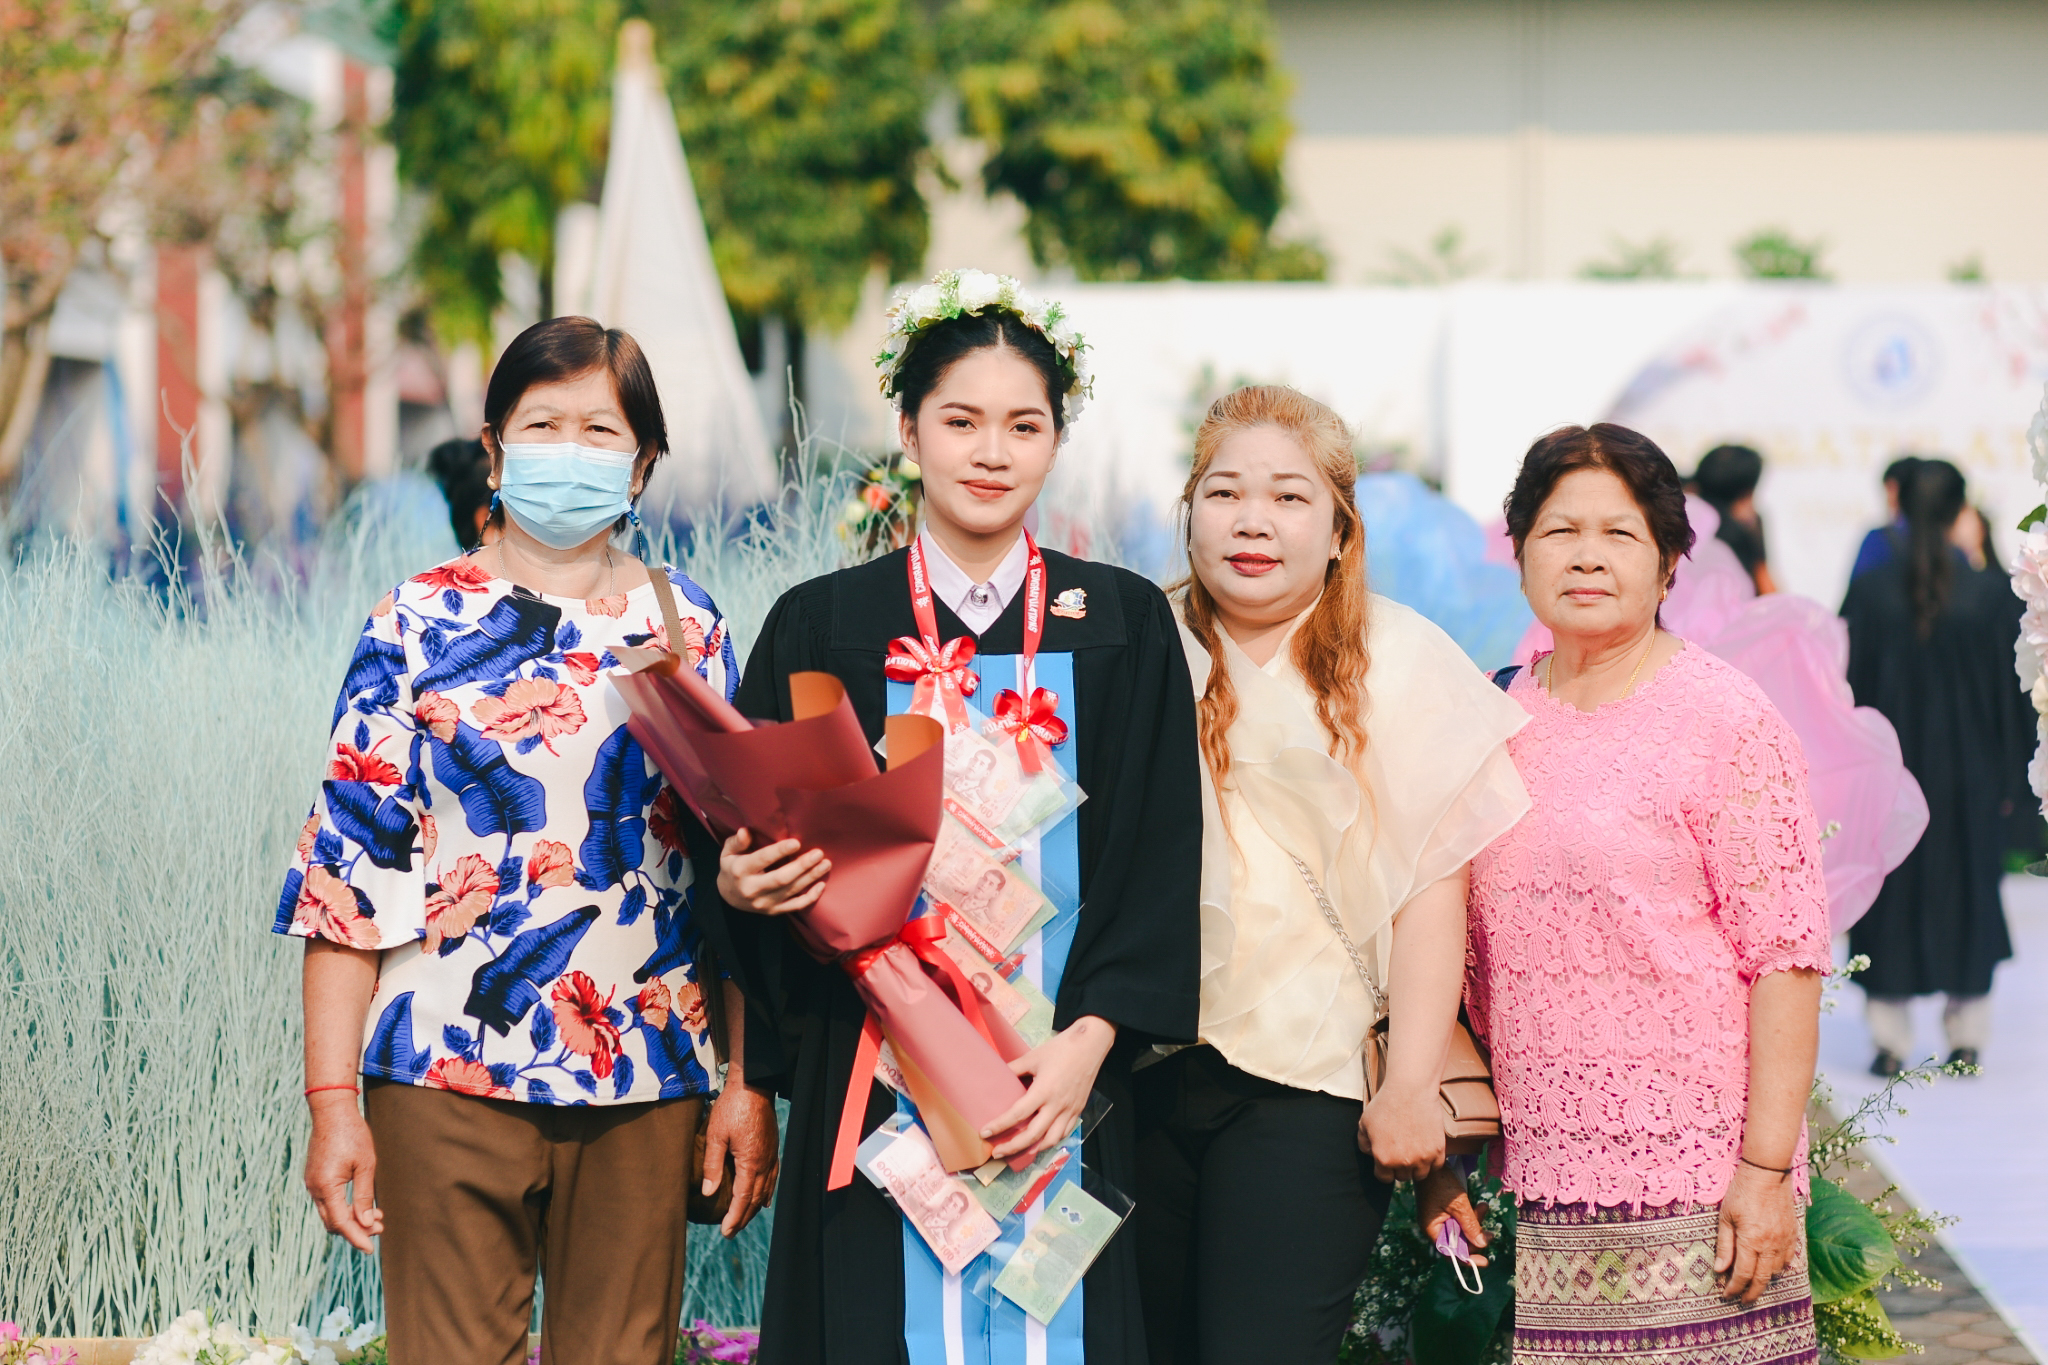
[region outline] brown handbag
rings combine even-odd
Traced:
[[[1488,1055],[1474,1033],[1462,1007],[1453,1028],[1438,1091],[1444,1125],[1447,1155],[1476,1154],[1490,1141],[1501,1136],[1501,1118],[1497,1098],[1493,1090]],[[1365,1095],[1368,1101],[1378,1092],[1386,1071],[1390,1031],[1390,1012],[1387,1000],[1316,877],[1302,859],[1289,855],[1366,987],[1377,1013],[1362,1048]],[[1362,1124],[1359,1133],[1360,1150],[1369,1150]]]

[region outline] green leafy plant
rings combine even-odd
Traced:
[[[1824,280],[1831,278],[1822,265],[1823,241],[1799,241],[1783,228],[1765,228],[1734,244],[1733,250],[1739,266],[1746,278]]]
[[[1511,1354],[1516,1220],[1514,1198],[1484,1170],[1484,1162],[1467,1180],[1467,1192],[1489,1241],[1480,1295],[1460,1287],[1451,1261],[1438,1253],[1420,1225],[1413,1185],[1396,1184],[1367,1275],[1354,1298],[1354,1315],[1340,1346],[1339,1365],[1402,1365],[1411,1359],[1437,1365],[1507,1365]]]
[[[1373,277],[1373,282],[1382,285],[1426,287],[1446,285],[1478,274],[1487,264],[1485,258],[1466,252],[1463,229],[1455,225],[1446,225],[1431,238],[1424,251],[1417,252],[1398,246],[1389,247],[1386,266]]]
[[[1672,239],[1660,236],[1643,243],[1633,243],[1617,238],[1612,241],[1611,253],[1607,258],[1586,262],[1578,272],[1582,279],[1615,281],[1632,280],[1672,280],[1684,277],[1678,262],[1683,249]]]
[[[1860,1154],[1870,1144],[1896,1141],[1881,1129],[1888,1119],[1906,1112],[1899,1100],[1900,1091],[1938,1079],[1975,1074],[1977,1067],[1959,1062],[1906,1069],[1809,1141],[1810,1204],[1807,1213],[1807,1249],[1817,1331],[1824,1359],[1835,1363],[1921,1353],[1925,1348],[1902,1337],[1892,1326],[1878,1297],[1879,1290],[1891,1284],[1939,1289],[1939,1284],[1906,1265],[1953,1219],[1894,1205],[1895,1184],[1869,1200],[1857,1200],[1833,1174],[1870,1168],[1870,1161]],[[1839,984],[1869,966],[1869,958],[1858,954],[1829,980],[1823,1009],[1832,1009]],[[1813,1106],[1827,1108],[1833,1098],[1824,1080],[1816,1078],[1812,1098]]]

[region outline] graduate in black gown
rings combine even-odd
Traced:
[[[1125,570],[1045,552],[1035,594],[1025,581],[1037,562],[1022,524],[1057,451],[1070,397],[1086,390],[1060,319],[1005,279],[1000,302],[918,327],[892,335],[905,450],[923,469],[925,527],[914,547],[795,587],[772,608],[746,666],[736,705],[747,716],[788,719],[790,673],[818,669],[840,677],[871,740],[880,736],[892,700],[884,668],[892,641],[921,637],[908,574],[913,551],[929,575],[931,622],[941,643],[972,637],[980,660],[1027,653],[1027,605],[1041,603],[1038,677],[1057,676],[1071,688],[1072,741],[1054,752],[1087,796],[1065,837],[1077,860],[1079,908],[1055,990],[1055,1036],[1017,1063],[1031,1079],[1013,1144],[1037,1150],[1070,1131],[1092,1085],[1113,1107],[1084,1145],[1090,1177],[1135,1190],[1128,1063],[1152,1043],[1193,1041],[1197,1019],[1201,807],[1192,691],[1172,612],[1157,586]],[[944,1296],[894,1206],[864,1178],[828,1191],[828,1172],[865,1011],[842,968],[812,959],[767,911],[800,908],[816,898],[821,864],[792,843],[751,850],[744,834],[725,845],[720,879],[755,1020],[746,1031],[748,1082],[771,1083],[792,1102],[762,1318],[762,1365],[920,1365],[945,1358],[946,1335],[965,1336],[968,1360],[1023,1360],[1025,1325],[1016,1309],[997,1323],[954,1285]],[[1145,1348],[1130,1227],[1114,1237],[1044,1338],[1048,1361],[1144,1362]],[[942,277],[947,309],[993,292],[993,277]],[[869,1080],[864,1136],[898,1108],[890,1089]],[[1006,684],[991,661],[977,705]]]
[[[2034,742],[2034,714],[2014,675],[2014,648],[2023,607],[2005,571],[1993,559],[1974,564],[1954,531],[1966,505],[1964,477],[1946,460],[1923,460],[1907,473],[1901,500],[1905,520],[1888,561],[1853,578],[1842,608],[1850,633],[1849,679],[1857,704],[1880,710],[1898,733],[1905,763],[1923,789],[1931,818],[1915,850],[1888,876],[1871,910],[1850,929],[1850,951],[1872,959],[1860,981],[1867,994],[1866,1016],[1877,1051],[1872,1072],[1888,1076],[1916,1058],[1909,999],[1930,993],[1947,996],[1944,1021],[1951,1058],[1974,1062],[1986,1039],[1993,968],[2012,954],[1999,891],[2014,813],[2033,803],[2025,772]]]

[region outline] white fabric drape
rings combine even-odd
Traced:
[[[1360,1048],[1375,1015],[1366,989],[1288,854],[1300,857],[1319,878],[1349,933],[1386,985],[1394,918],[1415,894],[1453,872],[1520,819],[1530,805],[1505,743],[1528,720],[1438,627],[1404,606],[1374,595],[1369,620],[1368,745],[1350,768],[1329,756],[1331,737],[1315,715],[1314,696],[1291,662],[1289,641],[1261,668],[1223,637],[1240,713],[1228,734],[1233,766],[1220,795],[1204,765],[1204,861],[1202,883],[1201,1037],[1241,1070],[1295,1087],[1363,1099]],[[1197,697],[1207,689],[1211,656],[1183,625],[1182,634]]]
[[[559,272],[567,285],[576,274],[591,279],[588,299],[561,298],[561,312],[582,312],[633,335],[646,352],[655,376],[668,428],[671,456],[656,467],[647,490],[647,507],[663,516],[701,517],[717,505],[743,506],[769,498],[776,486],[775,465],[709,246],[673,112],[653,59],[651,31],[630,22],[622,28],[613,95],[610,143],[593,269]]]

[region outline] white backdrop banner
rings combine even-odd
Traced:
[[[1242,382],[1287,382],[1334,406],[1378,458],[1441,480],[1445,493],[1484,523],[1493,521],[1528,443],[1557,424],[1615,419],[1652,434],[1686,473],[1709,447],[1726,439],[1754,444],[1768,459],[1760,498],[1778,584],[1831,605],[1838,601],[1860,533],[1882,519],[1881,468],[1899,453],[1942,454],[1962,466],[1998,535],[2036,500],[2028,484],[2024,432],[2048,379],[2048,286],[1871,287],[1781,283],[1684,282],[1651,284],[1467,284],[1440,290],[1233,284],[1094,285],[1054,287],[1095,349],[1096,395],[1057,471],[1064,498],[1129,515],[1145,506],[1164,521],[1185,480],[1193,431],[1209,398]]]

